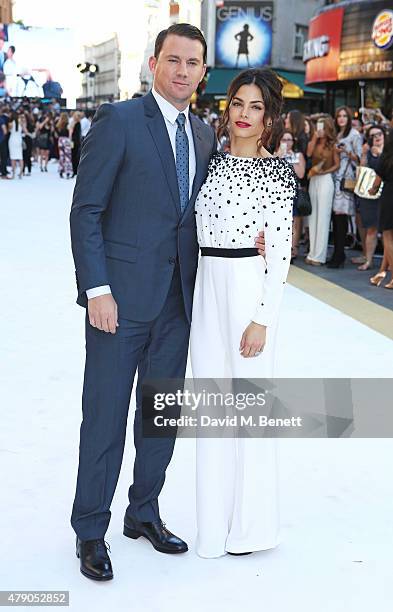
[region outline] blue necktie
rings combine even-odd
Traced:
[[[185,129],[185,124],[186,118],[183,112],[179,114],[176,120],[178,126],[176,134],[176,169],[179,189],[181,212],[183,213],[189,202],[189,144],[187,135]]]

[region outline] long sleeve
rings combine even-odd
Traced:
[[[78,290],[80,294],[91,288],[109,285],[101,224],[102,217],[108,205],[116,176],[122,162],[125,146],[124,128],[115,105],[106,103],[99,108],[93,120],[91,128],[84,140],[74,193],[70,216],[72,250],[75,264]]]
[[[278,160],[269,182],[270,188],[262,192],[261,203],[264,215],[265,253],[266,264],[263,295],[256,309],[253,321],[262,325],[269,326],[273,323],[281,301],[288,273],[291,257],[292,235],[292,214],[293,202],[297,188],[297,181],[291,166],[283,160]]]
[[[359,160],[361,159],[362,151],[362,140],[361,135],[357,132],[356,132],[354,137],[353,146],[353,152],[358,156]]]

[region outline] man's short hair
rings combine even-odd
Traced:
[[[174,24],[168,28],[160,32],[157,37],[155,43],[154,57],[157,59],[160,53],[165,40],[169,35],[173,35],[182,36],[194,40],[199,40],[203,47],[203,60],[206,64],[207,56],[207,44],[205,39],[201,31],[196,27],[186,23],[182,23],[178,24]]]

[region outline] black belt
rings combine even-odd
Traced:
[[[239,248],[235,249],[227,248],[201,247],[201,255],[204,256],[222,257],[235,258],[250,257],[259,255],[257,248]]]

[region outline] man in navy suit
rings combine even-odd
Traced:
[[[103,104],[98,110],[83,146],[70,217],[73,256],[75,262],[79,304],[86,307],[86,360],[82,404],[83,417],[80,433],[79,469],[71,523],[77,535],[77,554],[83,575],[96,580],[111,580],[113,572],[104,537],[111,517],[110,508],[122,462],[130,397],[135,374],[138,369],[137,408],[134,423],[134,441],[136,449],[133,484],[129,488],[129,501],[124,520],[124,534],[132,538],[146,537],[159,552],[182,553],[188,550],[187,544],[168,530],[160,518],[158,498],[173,451],[174,438],[144,438],[142,434],[141,403],[141,384],[145,378],[183,378],[185,374],[194,285],[198,255],[194,209],[195,198],[206,176],[209,160],[216,148],[216,139],[212,129],[189,112],[190,99],[206,72],[206,42],[201,32],[189,24],[176,24],[158,35],[150,67],[154,75],[153,90],[144,97],[113,104]]]

